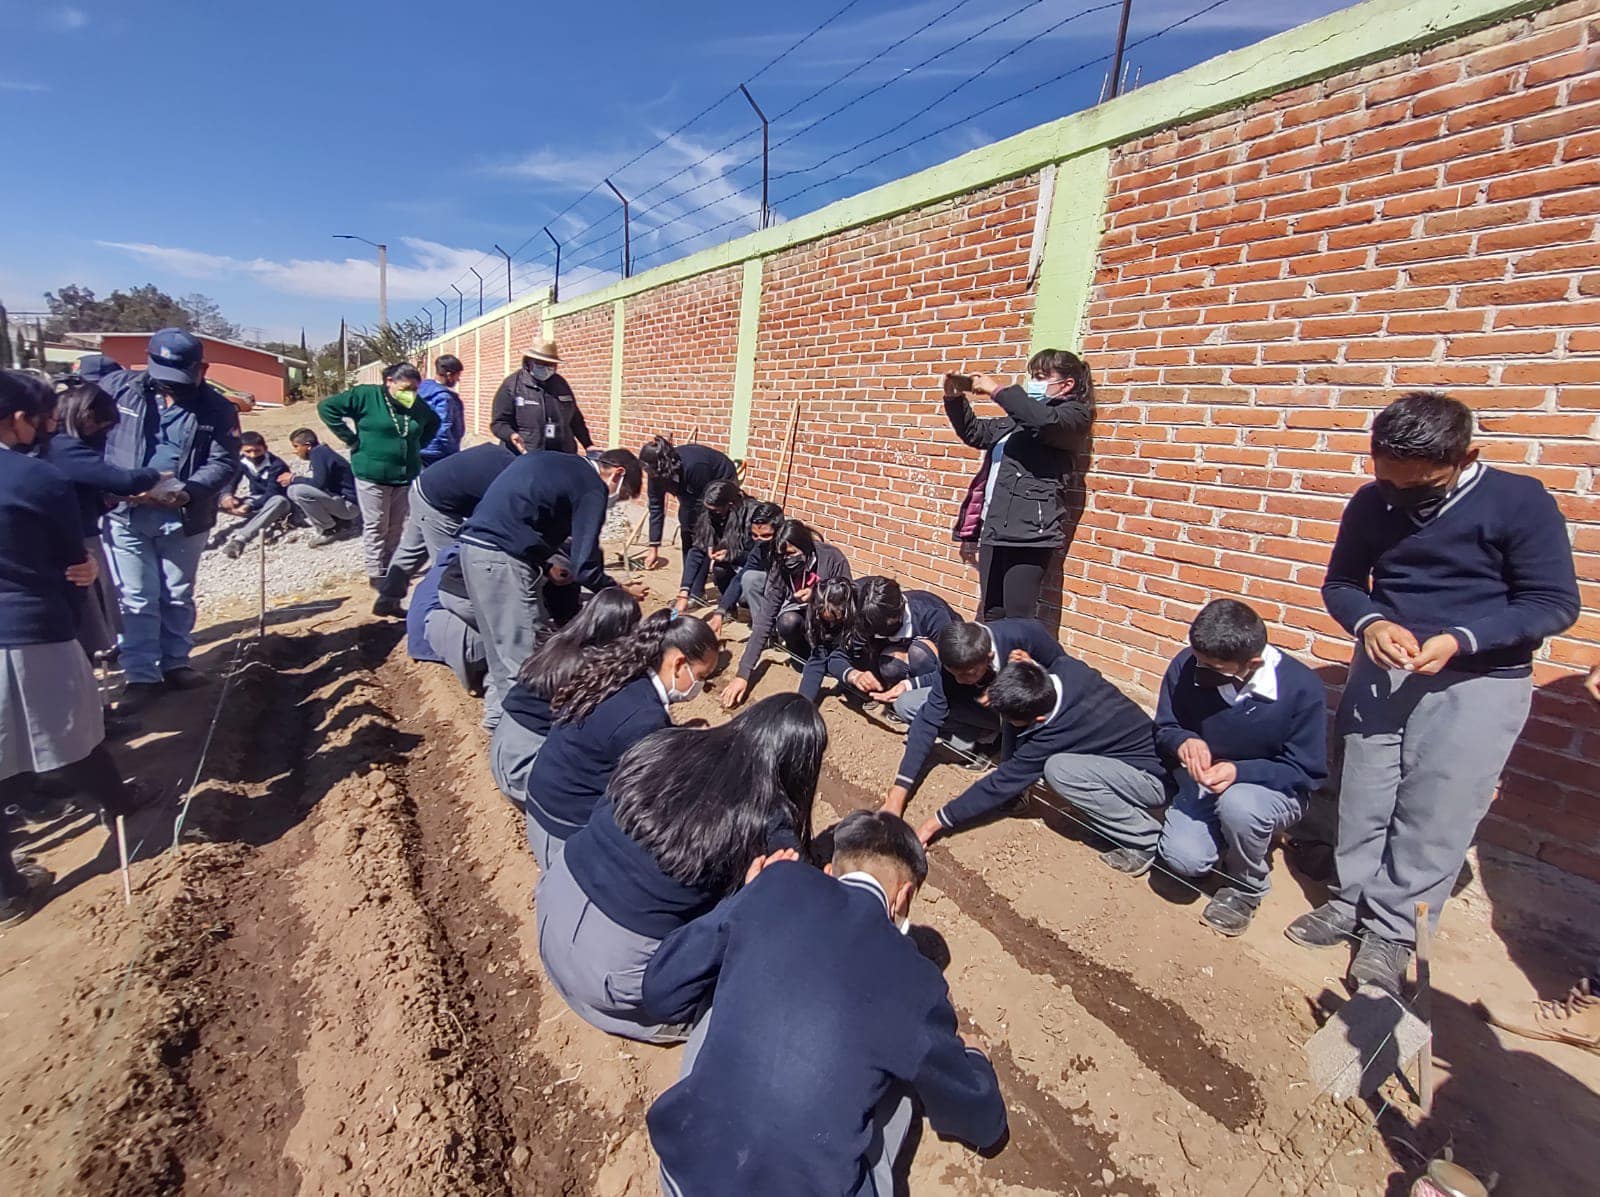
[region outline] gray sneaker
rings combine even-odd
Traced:
[[[228,559],[238,559],[244,551],[246,546],[243,541],[230,537],[222,546],[222,552]]]
[[[1102,853],[1099,858],[1103,863],[1115,870],[1133,877],[1143,876],[1151,869],[1156,855],[1154,851],[1122,847],[1118,847]]]
[[[1412,954],[1409,946],[1372,935],[1366,935],[1362,939],[1347,973],[1347,983],[1352,992],[1367,984],[1373,985],[1398,998],[1400,994]]]

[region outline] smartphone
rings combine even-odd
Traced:
[[[974,381],[972,376],[960,374],[948,374],[947,378],[949,385],[958,392],[964,394],[971,393]]]

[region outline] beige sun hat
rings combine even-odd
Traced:
[[[553,365],[559,363],[559,355],[557,343],[554,338],[542,338],[524,351],[523,357]]]

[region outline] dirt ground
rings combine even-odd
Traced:
[[[164,787],[164,807],[132,823],[134,902],[124,906],[114,844],[88,816],[44,828],[28,849],[57,874],[55,897],[34,919],[0,936],[0,1193],[141,1197],[159,1194],[561,1194],[621,1197],[658,1191],[642,1114],[677,1075],[679,1052],[608,1038],[574,1018],[541,980],[530,899],[536,875],[517,817],[490,781],[476,707],[443,668],[409,661],[400,624],[372,620],[361,580],[328,576],[319,592],[279,600],[258,643],[254,609],[204,609],[200,664],[227,684],[166,699],[118,753],[128,771]],[[920,944],[946,968],[960,1016],[990,1041],[1011,1114],[1012,1142],[990,1160],[926,1134],[910,1171],[913,1194],[1255,1197],[1405,1193],[1422,1160],[1448,1144],[1469,1167],[1502,1173],[1501,1196],[1592,1193],[1600,1156],[1600,1057],[1500,1036],[1472,1011],[1472,1001],[1557,992],[1577,965],[1567,916],[1596,918],[1594,896],[1509,859],[1480,858],[1476,879],[1446,913],[1435,962],[1438,1100],[1426,1119],[1398,1078],[1374,1102],[1335,1105],[1307,1083],[1301,1045],[1342,996],[1343,957],[1298,950],[1280,932],[1319,892],[1280,862],[1269,903],[1245,937],[1225,942],[1198,922],[1199,900],[1161,881],[1112,875],[1067,820],[1033,808],[934,847],[930,879],[914,912]],[[879,798],[901,750],[895,735],[831,696],[821,706],[831,734],[821,823]],[[912,810],[929,810],[970,776],[939,765]],[[251,420],[272,438],[305,420],[292,409]],[[793,671],[774,662],[758,680],[757,695],[796,684]],[[710,695],[676,711],[680,719],[724,717]],[[193,786],[183,843],[171,852],[174,815]],[[663,597],[676,582],[675,563],[650,578]]]

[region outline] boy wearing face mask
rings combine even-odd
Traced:
[[[1288,936],[1306,947],[1341,947],[1355,934],[1361,941],[1347,978],[1353,986],[1369,982],[1397,993],[1414,943],[1414,903],[1425,901],[1435,922],[1531,707],[1531,659],[1545,638],[1563,632],[1578,618],[1580,602],[1566,521],[1538,479],[1484,466],[1477,458],[1472,410],[1441,393],[1417,392],[1402,397],[1376,416],[1370,438],[1375,481],[1353,495],[1343,515],[1322,590],[1327,610],[1358,642],[1335,725],[1344,745],[1335,885],[1330,901],[1291,924]]]
[[[546,338],[525,352],[520,369],[505,379],[494,396],[491,409],[491,433],[510,449],[520,454],[547,450],[576,454],[580,445],[587,451],[594,443],[570,384],[555,370],[560,360],[555,340]]]

